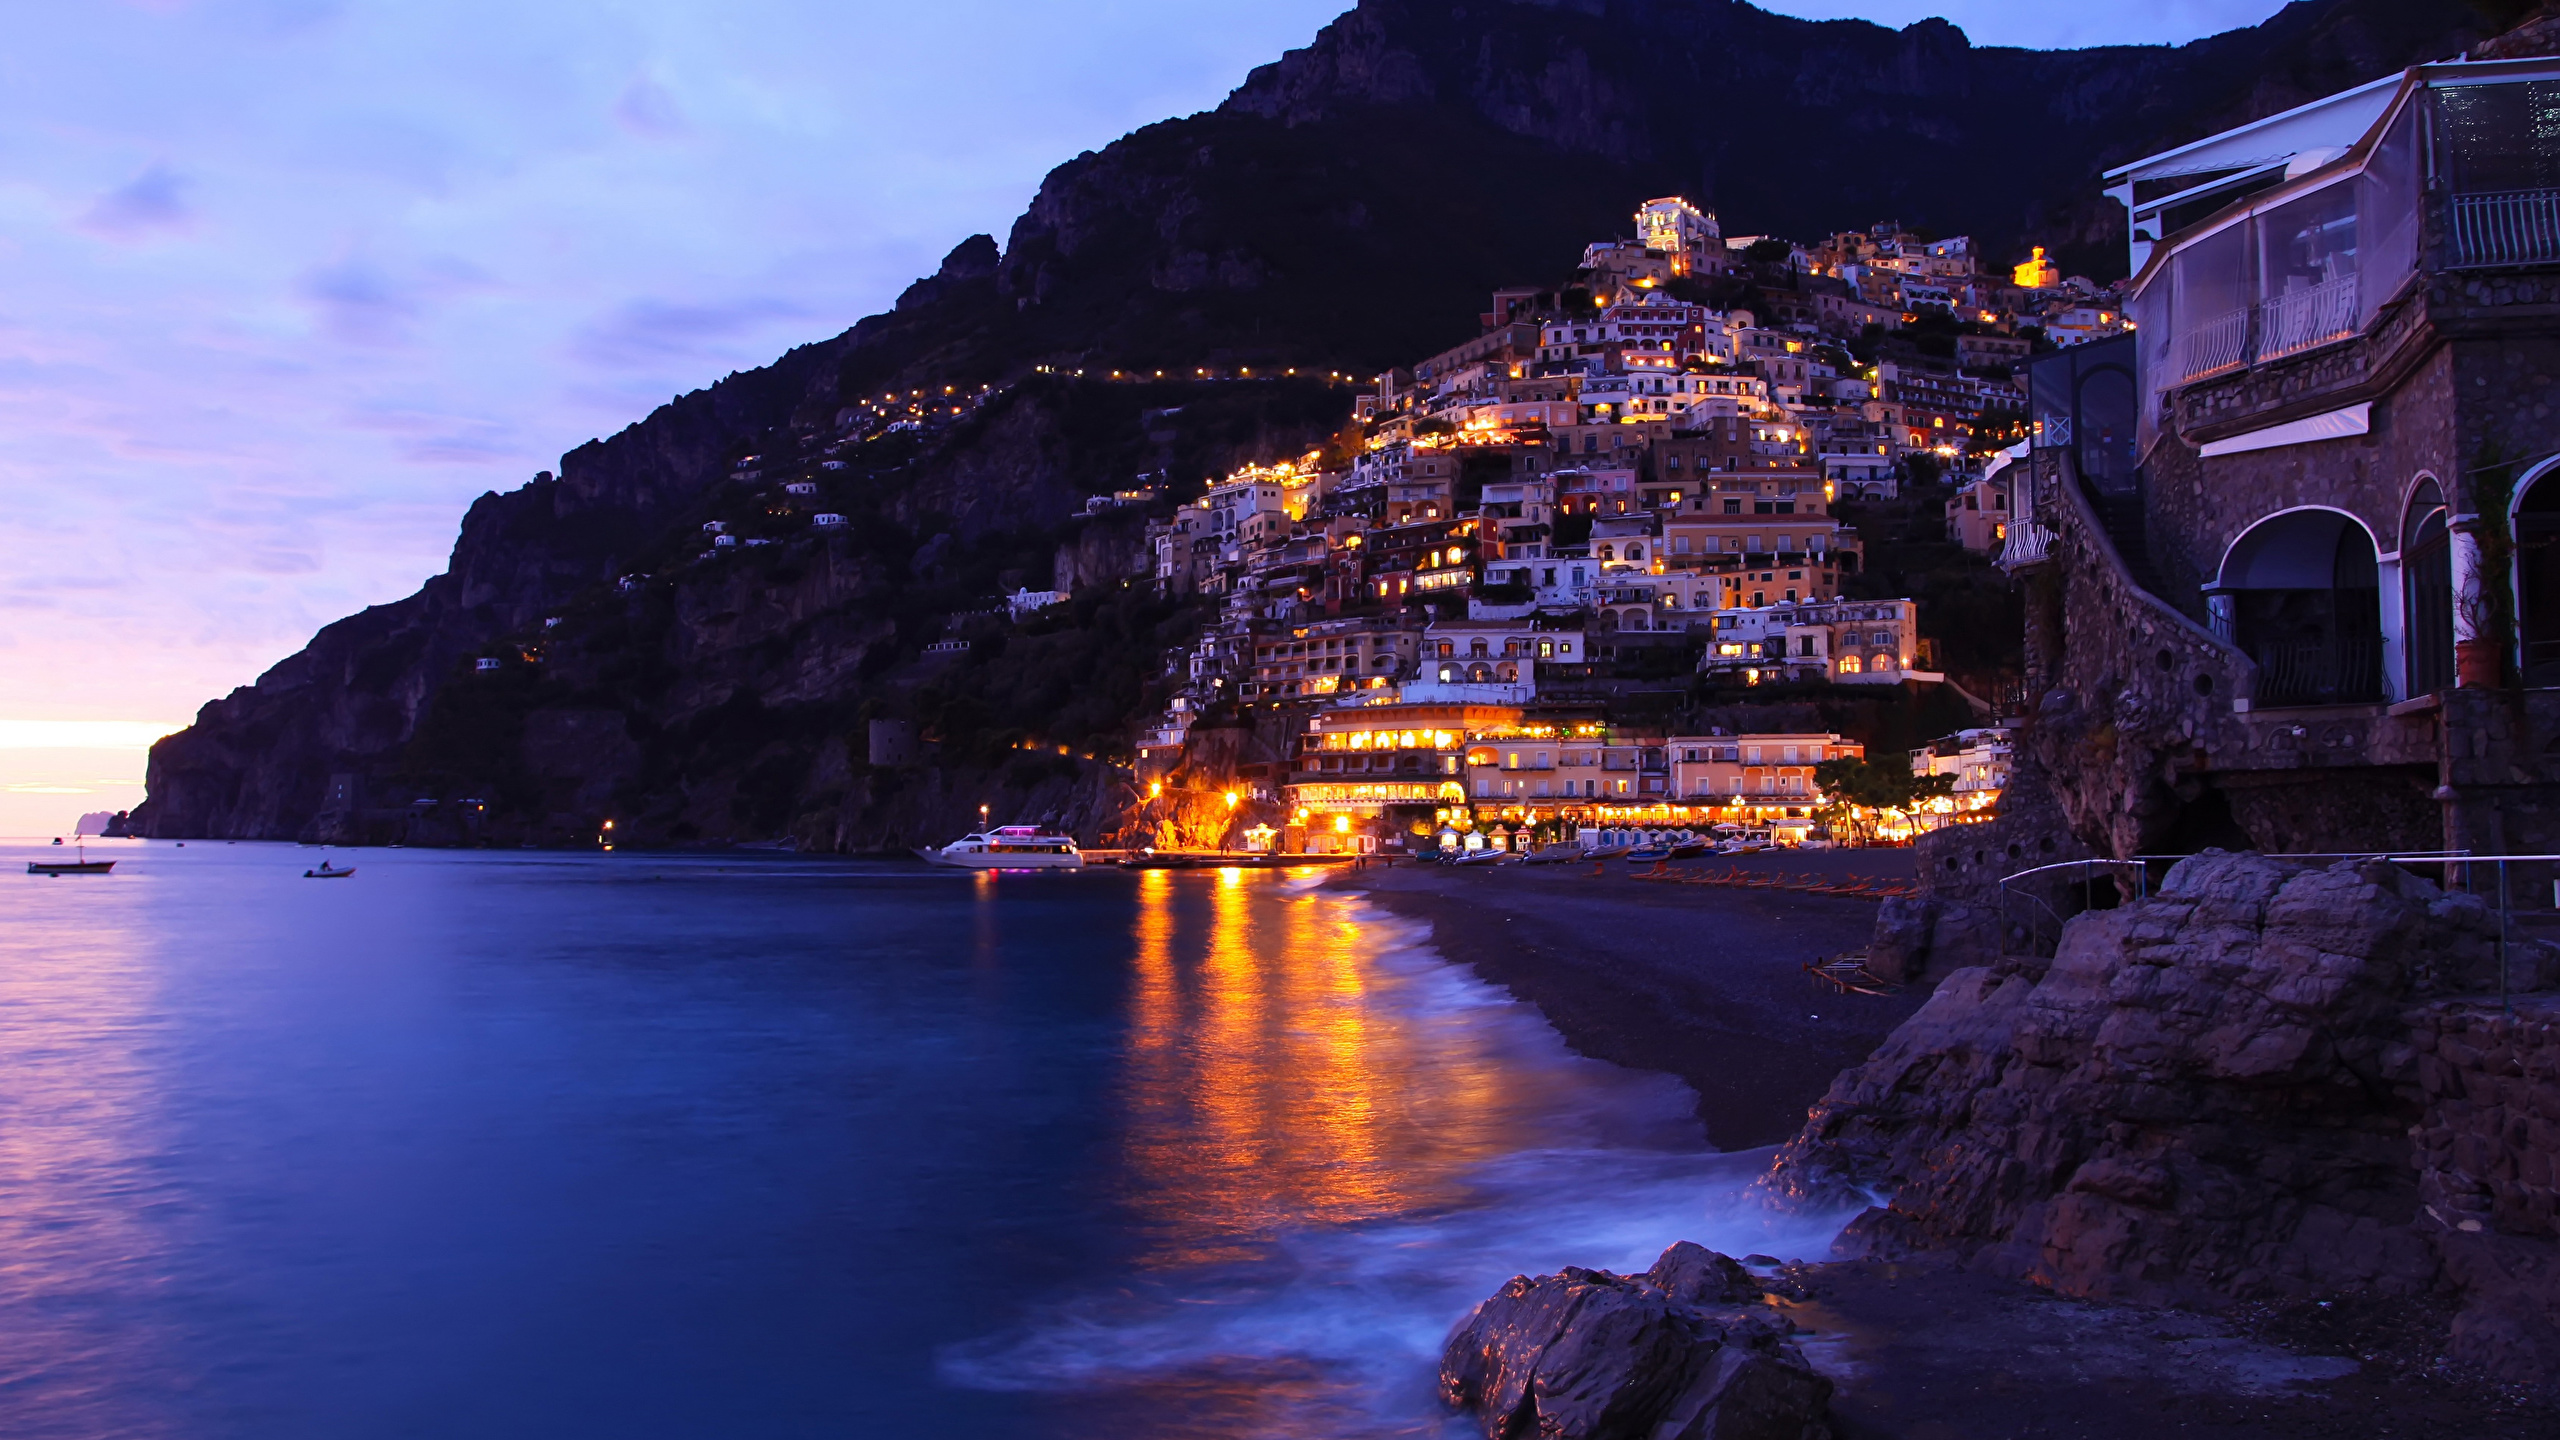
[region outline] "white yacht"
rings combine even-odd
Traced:
[[[1045,832],[1038,826],[1020,825],[1001,827],[963,837],[939,849],[920,849],[915,853],[931,863],[970,869],[1022,869],[1081,868],[1085,861],[1072,837]]]

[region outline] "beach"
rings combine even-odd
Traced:
[[[1845,993],[1802,967],[1866,944],[1878,901],[1768,889],[1713,888],[1636,879],[1637,867],[1613,862],[1459,867],[1400,863],[1341,873],[1331,883],[1360,891],[1393,912],[1429,922],[1441,952],[1538,1007],[1578,1053],[1626,1066],[1678,1075],[1697,1092],[1699,1117],[1720,1149],[1753,1149],[1789,1138],[1838,1072],[1861,1061],[1928,997],[1928,980],[1884,995]],[[1908,880],[1912,854],[1906,849],[1780,852],[1679,862],[1672,869]]]

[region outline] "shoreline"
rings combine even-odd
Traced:
[[[1791,1138],[1839,1071],[1860,1062],[1927,999],[1934,982],[1926,980],[1883,996],[1845,994],[1805,973],[1801,966],[1866,944],[1878,909],[1875,901],[1769,890],[1710,890],[1635,880],[1623,861],[1585,865],[1462,867],[1397,864],[1331,874],[1325,885],[1359,893],[1398,915],[1427,923],[1442,956],[1536,1007],[1575,1053],[1632,1068],[1672,1074],[1690,1085],[1711,1143],[1721,1150],[1755,1149]],[[1907,879],[1911,851],[1871,850],[1740,857],[1745,868]],[[1721,870],[1736,864],[1734,857],[1712,857],[1689,864]]]
[[[1901,1259],[1815,1259],[1786,1266],[1787,1310],[1814,1365],[1838,1385],[1829,1420],[1837,1440],[1943,1440],[1956,1436],[2035,1436],[2066,1440],[2151,1440],[2167,1432],[2209,1440],[2339,1440],[2377,1434],[2523,1440],[2551,1433],[2549,1402],[2444,1366],[2439,1347],[2451,1311],[2440,1297],[2390,1301],[2344,1296],[2247,1305],[2216,1313],[2074,1299],[1968,1271],[1946,1256]],[[1576,1054],[1687,1081],[1711,1143],[1729,1152],[1788,1140],[1839,1071],[1858,1064],[1935,990],[1935,975],[1883,996],[1842,995],[1801,972],[1801,964],[1865,945],[1877,905],[1862,899],[1642,882],[1618,863],[1467,868],[1398,864],[1328,875],[1323,882],[1427,924],[1439,954],[1536,1008]],[[1743,868],[1908,879],[1910,850],[1775,853],[1741,858]],[[1591,1256],[1555,1255],[1545,1270],[1590,1263]],[[1724,870],[1732,856],[1688,863]]]

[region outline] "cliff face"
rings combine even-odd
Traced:
[[[2099,166],[2474,43],[2497,25],[2459,0],[2305,0],[2259,27],[2180,47],[2045,53],[1972,47],[1952,26],[1798,22],[1726,0],[1367,0],[1205,114],[1148,127],[1053,171],[1003,247],[974,236],[881,316],[672,403],[621,433],[570,452],[556,477],[472,506],[446,572],[405,600],[345,619],[155,749],[136,833],[166,836],[372,835],[421,797],[443,802],[418,838],[477,834],[454,806],[469,797],[531,836],[594,824],[594,806],[660,816],[669,839],[789,831],[814,844],[889,842],[1038,788],[1005,750],[1069,724],[1084,747],[1136,715],[1148,682],[1137,657],[1189,622],[1123,601],[1088,550],[1066,568],[1098,593],[1061,622],[1081,637],[984,638],[957,666],[923,656],[983,595],[1055,574],[1058,529],[1086,495],[1164,471],[1178,483],[1320,442],[1348,407],[1343,391],[1299,384],[1102,386],[1108,372],[1189,374],[1195,367],[1375,371],[1468,338],[1492,287],[1554,276],[1585,241],[1619,231],[1632,202],[1677,191],[1714,203],[1731,229],[1810,235],[1882,217],[1980,237],[1994,258],[2032,238],[2097,274],[2120,262],[2093,178]],[[692,559],[704,521],[763,513],[727,476],[751,453],[809,466],[867,396],[984,387],[993,399],[927,434],[862,445],[821,496],[851,524],[826,538],[776,529],[754,562],[707,570]],[[968,739],[933,762],[974,776],[923,819],[874,793],[848,741],[856,720],[886,709]],[[629,760],[565,777],[552,712],[619,716]],[[1070,650],[1109,686],[1069,698],[1046,669]],[[451,683],[494,655],[507,669],[470,692]],[[1027,375],[1041,363],[1096,377],[1083,385]],[[640,570],[658,577],[628,596],[610,582]]]

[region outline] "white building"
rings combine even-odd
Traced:
[[[2011,773],[2015,732],[2008,726],[1969,729],[1911,752],[1911,769],[1914,776],[1950,775],[1956,777],[1955,794],[1960,798],[1983,792],[1996,793],[2006,788]]]

